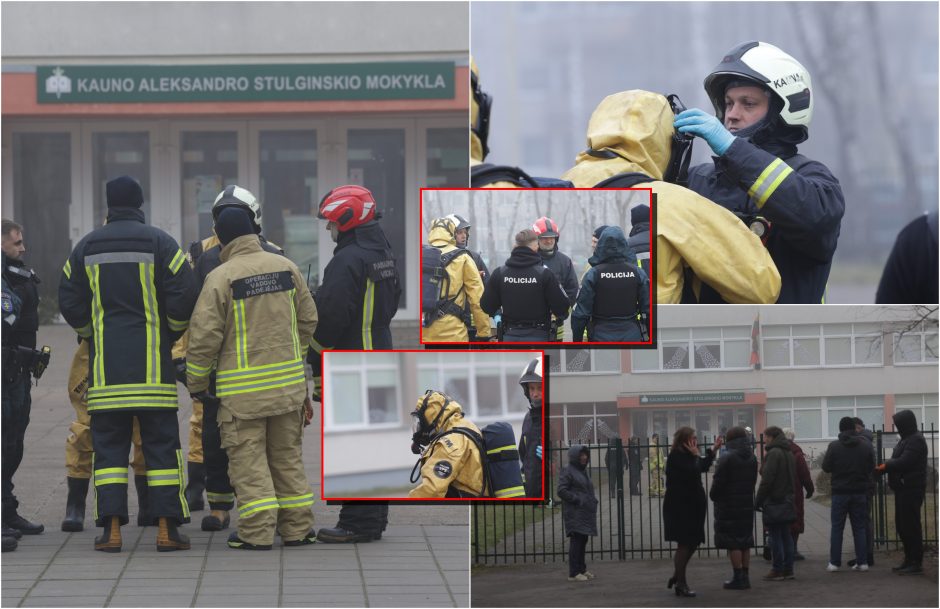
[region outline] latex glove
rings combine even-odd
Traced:
[[[884,474],[886,471],[886,465],[887,464],[884,463],[880,464],[875,467],[875,471],[879,474]]]
[[[540,444],[536,449],[535,453],[536,453],[537,458],[542,459],[543,452],[542,447]]]
[[[310,425],[312,421],[314,416],[314,412],[312,402],[309,396],[306,396],[304,402],[304,427]]]
[[[688,133],[702,138],[718,156],[722,156],[734,141],[735,137],[724,126],[719,119],[697,108],[693,108],[681,112],[674,121],[674,127],[681,133]]]

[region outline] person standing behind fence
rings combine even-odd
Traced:
[[[866,495],[870,475],[875,466],[873,449],[870,444],[856,434],[854,420],[850,417],[843,417],[839,423],[839,434],[838,439],[830,443],[826,452],[822,466],[823,471],[832,474],[831,485],[831,522],[830,559],[826,571],[833,572],[838,571],[841,565],[842,544],[846,514],[849,516],[853,535],[856,564],[852,570],[868,571],[865,509],[867,505]]]
[[[755,500],[755,508],[763,512],[763,522],[768,531],[772,548],[773,568],[763,579],[770,581],[778,581],[795,578],[793,566],[794,557],[793,540],[789,530],[790,524],[797,518],[793,496],[793,488],[795,476],[795,460],[789,448],[789,442],[779,427],[771,426],[764,430],[763,435],[767,446],[761,476],[761,480]]]
[[[806,499],[810,499],[815,491],[815,487],[802,448],[794,442],[795,434],[791,428],[784,428],[784,434],[789,442],[791,452],[795,458],[796,476],[794,483],[794,500],[797,518],[791,525],[790,529],[794,550],[794,560],[798,561],[806,559],[798,550],[798,539],[800,534],[804,532],[805,527],[804,520],[804,488]],[[851,560],[848,566],[853,566]]]
[[[697,594],[687,586],[686,567],[696,549],[705,539],[705,522],[707,507],[707,498],[700,474],[708,470],[722,444],[720,436],[716,441],[713,449],[706,449],[705,456],[701,455],[694,429],[683,427],[675,432],[671,449],[666,461],[666,490],[662,508],[663,514],[664,537],[666,541],[675,541],[678,545],[674,558],[674,573],[667,583],[667,588],[675,587],[676,596],[693,597]]]
[[[866,494],[866,529],[867,551],[867,563],[870,568],[874,565],[874,530],[872,516],[872,504],[875,493],[877,489],[877,485],[874,470],[869,477],[869,482]],[[872,446],[873,450],[875,445],[874,438],[872,431],[867,429],[862,419],[858,417],[853,418],[855,426],[855,430],[859,437],[865,440]],[[847,563],[849,567],[854,567],[857,563],[856,559],[850,559]]]
[[[630,494],[634,496],[641,496],[641,480],[642,460],[640,446],[640,441],[638,437],[634,436],[628,440],[628,462],[629,474]]]
[[[649,485],[649,493],[650,497],[662,497],[664,492],[663,475],[663,469],[665,465],[665,460],[662,450],[659,445],[659,435],[653,433],[648,450],[648,463],[650,480]]]
[[[598,501],[594,493],[594,488],[587,469],[590,458],[589,449],[583,445],[575,445],[568,449],[569,464],[562,469],[556,493],[563,500],[563,517],[566,534],[570,538],[569,549],[569,574],[568,581],[586,581],[596,577],[587,570],[585,560],[586,548],[588,537],[597,535],[596,521]]]
[[[924,501],[927,471],[927,445],[923,436],[917,429],[916,417],[911,410],[903,410],[896,413],[893,417],[894,424],[901,438],[893,450],[891,458],[875,468],[879,474],[888,473],[888,483],[895,495],[895,521],[897,533],[903,545],[905,557],[903,563],[891,569],[900,575],[919,574],[923,573],[922,565],[923,551],[920,511]]]
[[[724,582],[724,589],[750,589],[749,574],[750,550],[754,545],[754,509],[753,500],[758,468],[757,461],[749,444],[745,430],[738,425],[728,430],[725,436],[727,449],[721,457],[716,468],[709,495],[715,504],[714,519],[715,546],[727,550],[733,569],[733,579]]]

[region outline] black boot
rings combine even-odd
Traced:
[[[156,525],[156,519],[150,515],[149,504],[149,489],[146,475],[135,475],[134,478],[138,499],[138,504],[137,525],[140,527]]]
[[[68,493],[65,518],[61,524],[61,530],[67,532],[78,532],[83,531],[83,522],[85,514],[86,500],[90,479],[67,477]]]
[[[731,580],[725,581],[723,585],[724,589],[731,589],[735,590],[746,589],[744,585],[744,580],[743,569],[733,569],[733,577]]]
[[[342,528],[338,525],[334,528],[325,528],[320,530],[317,535],[318,540],[325,543],[348,543],[371,542],[371,541],[381,539],[381,532],[377,533],[373,533],[357,532]]]
[[[200,511],[204,509],[204,503],[203,494],[205,487],[205,464],[191,461],[187,463],[188,469],[188,482],[185,491],[185,497],[189,507],[190,511]]]
[[[2,552],[7,552],[16,550],[18,545],[17,539],[11,535],[2,535]]]
[[[742,568],[742,579],[743,589],[750,589],[751,585],[749,579],[749,568],[745,567],[747,568]]]

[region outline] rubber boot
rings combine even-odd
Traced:
[[[188,537],[180,533],[177,528],[176,522],[166,517],[160,517],[158,520],[158,530],[156,542],[158,551],[163,552],[190,549],[190,541]]]
[[[95,550],[111,553],[117,553],[121,551],[122,543],[120,528],[120,520],[119,516],[110,516],[105,522],[101,536],[95,538]]]
[[[203,510],[205,506],[203,496],[205,488],[205,467],[203,463],[187,461],[188,471],[188,482],[185,491],[185,497],[191,512]]]
[[[750,589],[751,585],[749,579],[749,568],[742,568],[742,581],[743,589]]]
[[[745,589],[744,582],[743,569],[733,569],[733,577],[730,581],[725,581],[723,585],[724,589],[731,589],[736,590]]]
[[[230,516],[228,511],[222,510],[211,510],[209,515],[206,516],[202,519],[201,526],[202,531],[220,531],[229,527],[230,521]]]
[[[90,480],[86,478],[79,478],[67,477],[68,494],[66,508],[66,515],[61,524],[61,530],[67,532],[78,532],[83,531],[83,522],[85,514],[86,500]]]
[[[2,535],[2,552],[7,552],[16,550],[18,546],[18,542],[16,538],[11,535]]]
[[[149,488],[146,476],[135,475],[134,480],[138,498],[138,505],[137,524],[139,527],[152,526],[156,524],[156,519],[150,516],[149,509]]]

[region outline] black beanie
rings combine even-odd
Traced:
[[[607,228],[608,228],[608,225],[602,225],[593,230],[593,237],[597,239],[599,239],[603,231]]]
[[[216,234],[223,246],[240,236],[247,235],[254,235],[255,233],[249,213],[246,209],[233,206],[223,209],[219,214],[214,226]]]
[[[646,205],[638,205],[631,209],[631,225],[634,226],[641,223],[649,223],[650,219],[649,214],[650,208]]]
[[[136,180],[128,176],[121,176],[106,183],[106,197],[107,207],[121,207],[140,208],[144,201],[141,186]]]
[[[839,432],[855,431],[855,420],[851,417],[842,417],[839,422]]]

